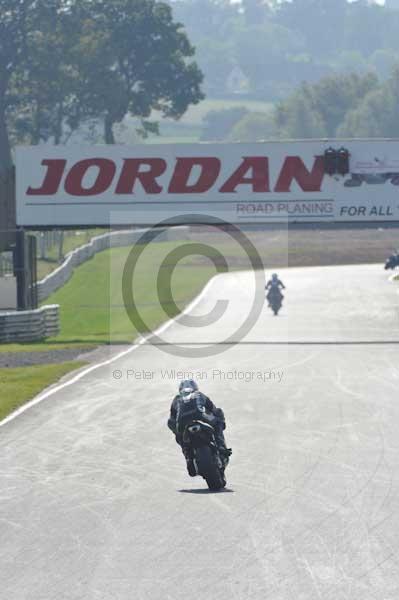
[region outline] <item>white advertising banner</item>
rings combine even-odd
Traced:
[[[152,225],[168,219],[176,223],[197,222],[210,223],[215,217],[239,225],[243,223],[366,222],[399,221],[399,140],[307,140],[282,142],[155,145],[82,147],[78,146],[37,146],[17,149],[16,165],[17,183],[17,222],[19,226],[32,227],[93,226],[108,225]],[[346,176],[328,175],[325,171],[324,151],[331,146],[336,149],[344,148],[350,152],[350,171]]]

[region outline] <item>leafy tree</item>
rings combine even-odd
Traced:
[[[202,75],[192,58],[194,51],[180,24],[173,21],[170,6],[154,0],[116,0],[111,3],[98,0],[0,0],[0,165],[4,168],[12,163],[9,137],[29,143],[37,143],[51,139],[56,143],[61,143],[78,127],[82,120],[104,118],[105,141],[114,142],[113,125],[129,114],[142,118],[141,132],[155,131],[157,125],[146,121],[153,108],[174,119],[181,116],[190,103],[198,102],[203,96],[200,87]]]
[[[202,74],[194,61],[189,60],[194,54],[194,50],[180,24],[173,21],[171,8],[167,4],[153,0],[84,0],[82,18],[86,14],[90,24],[89,44],[94,46],[93,58],[82,68],[87,78],[87,84],[81,94],[81,107],[93,107],[96,112],[104,113],[104,135],[106,143],[114,143],[113,126],[128,114],[142,118],[142,134],[157,131],[156,125],[147,120],[153,110],[159,111],[163,116],[177,119],[184,113],[190,104],[198,103],[203,97],[200,87]]]
[[[359,51],[351,50],[344,50],[340,52],[334,61],[335,70],[341,73],[365,73],[370,70],[370,66],[367,61],[362,55]]]
[[[389,80],[366,95],[360,104],[348,112],[345,117],[342,124],[338,130],[339,135],[353,137],[399,137],[399,65],[392,70]]]
[[[373,54],[370,59],[371,64],[373,65],[376,71],[383,79],[387,79],[390,75],[394,67],[399,61],[399,53],[389,49],[378,49]]]
[[[347,3],[346,12],[346,18],[343,22],[343,30],[344,34],[343,47],[352,50],[359,51],[363,56],[367,58],[374,53],[377,49],[385,47],[385,29],[388,24],[391,17],[390,12],[385,10],[385,8],[377,4],[360,1],[351,3]]]
[[[276,17],[277,22],[287,28],[303,35],[310,54],[316,57],[328,57],[335,53],[337,48],[342,48],[343,40],[343,33],[342,33],[347,7],[347,0],[283,0],[278,6]]]
[[[11,79],[16,70],[20,65],[26,55],[26,45],[27,29],[31,10],[34,4],[33,0],[21,0],[17,2],[13,0],[0,0],[0,252],[13,241],[11,230],[15,228],[15,212],[13,186],[12,158],[7,123],[7,112],[10,102],[8,95]],[[6,234],[4,230],[10,230]]]
[[[319,113],[326,127],[326,132],[328,136],[332,137],[336,135],[336,131],[338,127],[342,122],[347,112],[360,103],[365,96],[372,90],[377,88],[379,82],[375,74],[367,74],[363,76],[352,73],[347,75],[337,75],[322,79],[319,83],[307,89],[311,96],[314,110]]]
[[[279,25],[269,24],[238,29],[236,33],[234,51],[236,61],[250,81],[252,90],[260,94],[270,95],[271,81],[286,79],[287,75],[286,65],[290,55],[294,55],[302,51],[303,47],[300,36]]]
[[[174,22],[170,5],[153,0],[0,0],[0,229],[6,227],[8,217],[13,211],[10,193],[4,191],[4,173],[8,176],[12,168],[10,136],[16,140],[34,144],[51,139],[59,144],[84,121],[104,119],[104,138],[107,143],[114,142],[114,124],[122,121],[126,114],[141,118],[141,134],[157,130],[157,125],[147,120],[154,109],[165,116],[178,119],[191,103],[198,103],[203,97],[201,90],[202,74],[193,59],[194,49],[179,23]]]
[[[28,17],[34,3],[33,0],[20,2],[16,3],[15,0],[0,0],[0,171],[3,172],[12,166],[12,161],[6,121],[6,111],[8,107],[8,100],[7,96],[10,80],[15,70],[20,64],[25,55]]]
[[[278,0],[271,2],[264,0],[246,0],[230,3],[226,0],[170,0],[175,14],[184,22],[191,39],[197,44],[200,65],[206,74],[205,85],[213,93],[226,92],[226,65],[238,62],[244,73],[251,81],[251,92],[269,99],[283,97],[302,81],[313,82],[336,71],[355,71],[361,73],[373,70],[385,78],[391,65],[391,57],[399,52],[399,11],[392,10],[368,0]],[[210,47],[218,44],[216,60],[212,63]]]
[[[290,139],[322,138],[327,136],[327,129],[322,116],[314,107],[311,96],[306,89],[302,88],[299,92],[290,97],[289,101],[278,106],[276,113],[276,120],[280,138]]]
[[[78,43],[80,32],[80,23],[73,19],[72,11],[66,11],[60,2],[36,3],[36,9],[31,13],[25,41],[25,56],[20,68],[17,69],[11,78],[8,96],[9,100],[9,128],[16,140],[34,144],[52,139],[56,145],[62,142],[65,126],[72,132],[80,122],[76,117],[76,96],[78,88],[79,74],[78,66],[73,64],[72,49]]]
[[[341,137],[356,137],[363,138],[378,137],[382,135],[381,118],[383,114],[386,121],[387,114],[388,104],[390,104],[390,98],[388,102],[385,93],[381,88],[370,93],[359,106],[349,111],[345,116],[343,122],[338,129],[337,134]]]
[[[252,142],[265,140],[277,137],[277,128],[273,113],[260,113],[252,112],[245,115],[232,129],[227,138],[231,141]]]
[[[372,74],[359,75],[352,73],[347,75],[335,75],[324,78],[318,83],[313,85],[303,84],[285,100],[279,103],[275,113],[275,117],[280,137],[297,138],[320,137],[335,137],[347,116],[348,112],[355,110],[369,94],[380,89],[376,75]]]
[[[196,59],[201,70],[204,74],[204,88],[209,94],[220,95],[226,92],[226,83],[229,75],[236,62],[233,50],[234,38],[234,27],[242,18],[239,2],[233,3],[228,0],[172,0],[170,3],[175,19],[183,24],[189,38],[196,45]]]
[[[303,84],[285,100],[277,105],[274,116],[278,136],[299,138],[304,137],[388,137],[386,138],[399,137],[399,64],[395,64],[387,81],[379,82],[375,74],[360,76],[356,74],[329,77],[314,85]]]
[[[304,84],[284,101],[280,103],[277,109],[276,118],[279,129],[285,137],[334,137],[338,128],[344,119],[347,112],[357,106],[370,91],[377,88],[379,82],[374,74],[368,74],[361,76],[354,74],[336,75],[324,78],[319,83],[312,85]]]
[[[232,71],[235,64],[235,60],[230,43],[225,41],[211,38],[213,39],[201,40],[198,42],[196,56],[197,61],[204,75],[204,88],[207,94],[215,96],[221,95],[226,92],[226,83],[229,75]]]

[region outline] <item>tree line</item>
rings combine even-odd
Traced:
[[[353,137],[371,138],[376,137],[399,137],[399,66],[395,64],[388,79],[380,80],[375,73],[357,74],[359,73],[339,74],[323,78],[315,84],[303,83],[284,99],[277,103],[269,112],[261,113],[251,112],[243,107],[211,112],[206,117],[203,140],[254,141],[264,139],[291,139]]]
[[[399,59],[399,11],[364,0],[349,1],[345,0],[246,0],[233,3],[228,0],[170,0],[176,18],[183,23],[191,39],[196,46],[198,62],[205,75],[205,91],[212,96],[229,94],[229,74],[237,67],[244,77],[242,90],[258,98],[272,100],[281,99],[303,81],[314,82],[338,72],[366,72],[371,70],[383,78],[388,77],[391,68]]]

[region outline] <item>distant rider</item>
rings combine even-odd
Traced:
[[[272,277],[267,283],[265,287],[265,288],[267,292],[266,297],[270,307],[270,303],[272,295],[277,291],[278,291],[281,296],[281,300],[283,300],[284,296],[281,292],[282,289],[286,289],[285,286],[276,273],[272,273]]]
[[[199,391],[197,383],[192,379],[188,379],[181,382],[179,386],[179,393],[174,397],[170,411],[170,416],[168,420],[168,426],[176,436],[176,441],[181,447],[186,460],[188,473],[192,477],[197,474],[190,452],[190,448],[183,443],[183,435],[184,421],[191,418],[197,418],[199,416],[213,425],[215,432],[215,437],[218,448],[225,465],[227,467],[229,455],[233,452],[226,445],[223,431],[226,427],[225,419],[223,410],[215,406],[208,396]]]

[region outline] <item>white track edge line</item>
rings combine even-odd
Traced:
[[[9,423],[28,410],[60,391],[76,383],[90,373],[102,367],[108,366],[127,355],[136,350],[151,338],[152,333],[158,335],[162,333],[178,321],[181,316],[186,314],[192,310],[203,298],[206,294],[218,275],[214,275],[207,283],[203,289],[189,304],[181,313],[174,318],[167,321],[160,326],[153,332],[147,336],[140,339],[126,350],[107,360],[91,366],[85,369],[69,380],[48,390],[40,394],[14,411],[4,419],[0,421],[0,428]]]

